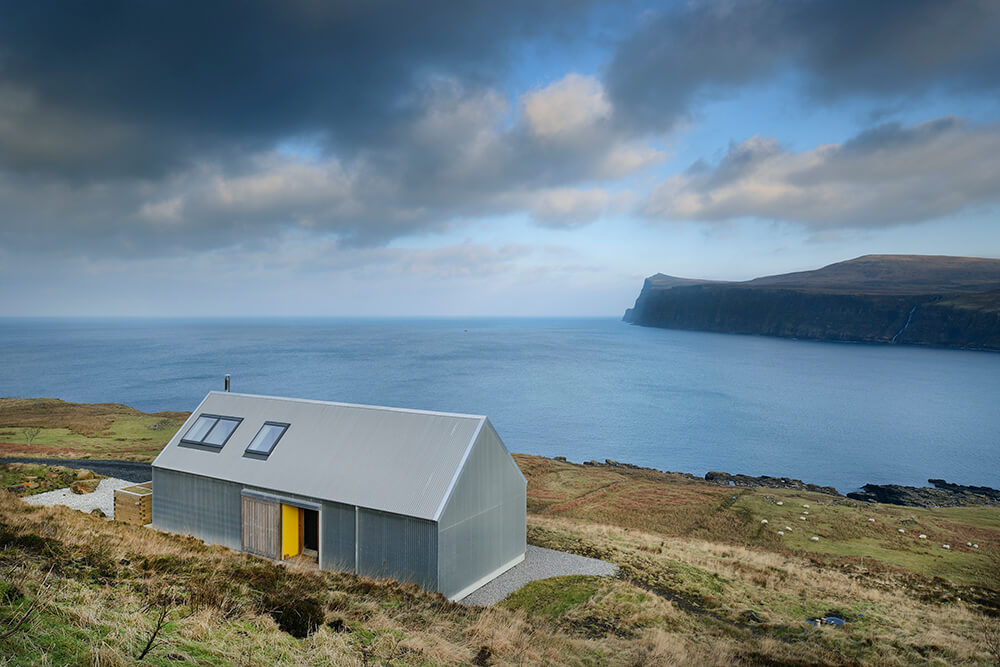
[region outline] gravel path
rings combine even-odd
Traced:
[[[149,463],[132,461],[49,458],[10,457],[0,457],[0,463],[20,463],[54,465],[70,468],[87,469],[99,474],[120,479],[128,480],[133,483],[140,483],[152,480],[151,467]]]
[[[114,504],[114,490],[132,485],[136,482],[128,480],[112,478],[101,479],[95,491],[87,494],[75,494],[66,488],[24,497],[22,499],[26,504],[44,506],[63,505],[81,511],[90,513],[95,508],[101,509],[108,518],[113,518]]]
[[[459,601],[462,604],[472,606],[487,606],[497,603],[529,582],[553,577],[571,575],[615,576],[619,567],[608,562],[544,548],[528,545],[526,549],[525,559],[520,563]]]

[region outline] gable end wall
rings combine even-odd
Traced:
[[[515,562],[525,554],[526,483],[490,422],[486,420],[438,521],[438,590],[450,598],[499,569]]]

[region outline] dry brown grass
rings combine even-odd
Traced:
[[[27,632],[0,643],[0,653],[14,657],[10,664],[35,664],[42,659],[55,663],[72,650],[90,664],[131,664],[146,641],[162,600],[170,600],[169,624],[163,632],[164,645],[153,650],[146,661],[230,662],[236,664],[466,664],[482,653],[490,664],[591,664],[595,659],[608,664],[627,663],[635,649],[630,642],[613,635],[595,637],[561,628],[557,624],[504,608],[470,609],[449,603],[439,595],[424,593],[415,586],[336,573],[295,571],[192,539],[98,519],[63,507],[27,507],[10,494],[0,492],[0,567],[19,557],[30,571],[28,588],[38,585],[47,568],[52,568],[57,594],[45,607],[42,618]],[[322,601],[325,624],[306,638],[296,639],[281,630],[264,601],[270,590],[280,590],[290,601],[311,597]],[[598,613],[600,600],[594,609],[581,609],[580,614]],[[620,582],[617,590],[639,592]]]
[[[678,666],[695,664],[708,666],[719,665],[731,665],[737,663],[737,655],[732,644],[725,642],[696,642],[688,635],[668,632],[659,628],[646,630],[636,643],[632,663],[636,667],[651,665]]]
[[[720,536],[736,539],[751,539],[759,528],[737,514],[717,511],[731,501],[733,495],[746,492],[709,484],[679,474],[643,469],[584,466],[516,453],[515,458],[528,480],[528,510],[533,514],[572,517],[594,522],[654,531],[665,535]]]
[[[857,572],[830,567],[807,556],[777,553],[736,545],[689,538],[672,538],[615,526],[596,526],[579,520],[556,517],[530,517],[531,535],[538,541],[551,540],[551,546],[567,547],[619,563],[626,577],[647,588],[674,599],[693,613],[738,626],[744,622],[740,614],[749,608],[760,613],[768,627],[794,629],[790,644],[781,632],[754,640],[754,654],[791,660],[802,653],[794,647],[797,642],[809,640],[826,662],[839,662],[859,645],[866,657],[891,664],[933,657],[956,663],[980,662],[986,654],[979,646],[984,611],[957,600],[949,602],[926,596],[927,588],[913,585],[913,575],[882,573],[873,577]],[[850,634],[842,629],[807,629],[802,626],[803,619],[824,614],[829,610],[840,610],[848,616]],[[686,618],[689,631],[696,633],[700,624],[691,614]],[[890,647],[884,656],[880,649]]]

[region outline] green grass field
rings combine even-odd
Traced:
[[[154,458],[187,417],[189,413],[171,412],[147,414],[119,404],[75,404],[53,399],[0,399],[0,456],[62,457],[137,460],[146,461]]]

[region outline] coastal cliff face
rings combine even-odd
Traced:
[[[769,277],[743,282],[718,282],[681,279],[660,274],[647,278],[633,308],[627,310],[623,320],[643,326],[839,341],[904,344],[994,350],[1000,350],[1000,261],[969,258],[902,256],[866,256],[813,271]]]

